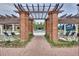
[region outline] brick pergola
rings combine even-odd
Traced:
[[[28,9],[26,11],[23,6],[21,5],[23,4],[14,4],[17,9],[18,10],[14,12],[20,13],[19,14],[20,22],[20,36],[22,40],[28,39],[29,37],[29,32],[33,32],[33,20],[36,19],[43,19],[47,19],[46,22],[46,34],[49,35],[50,39],[57,40],[58,40],[58,14],[62,12],[63,12],[63,10],[59,10],[62,8],[63,4],[62,5],[56,4],[54,7],[54,8],[50,5],[52,4],[49,5],[47,11],[45,11],[45,7],[48,7],[44,5],[46,4],[43,4],[43,6],[40,6],[40,4],[37,4],[37,8],[37,10],[36,12],[34,6],[35,7],[36,7],[36,6],[35,6],[32,4],[32,6],[31,6],[33,10],[34,11],[30,11],[30,8],[27,3],[25,7]],[[40,14],[41,12],[42,16],[41,18],[39,17],[37,17],[35,14],[35,18],[32,13],[38,13],[38,16],[39,16],[39,12]],[[40,7],[43,7],[43,9],[44,10],[40,11]],[[30,17],[30,15],[34,18],[30,19],[29,15]],[[44,12],[45,13],[46,13],[44,18],[43,17]],[[51,7],[52,7],[54,9],[50,10]],[[48,18],[47,17],[48,15]]]
[[[49,11],[48,14],[48,18],[46,20],[46,34],[51,38],[49,39],[58,40],[58,14],[62,12],[63,12],[63,10],[59,10],[62,8],[63,4],[59,7],[59,4],[56,4],[52,11]]]
[[[37,4],[37,6],[33,4],[32,3],[30,7],[29,4],[23,4],[25,5],[19,4],[14,4],[14,6],[15,6],[17,10],[14,11],[19,14],[19,17],[16,16],[12,14],[13,15],[6,15],[8,14],[4,15],[6,16],[0,15],[0,23],[1,25],[4,24],[20,24],[20,36],[21,40],[28,40],[29,36],[29,33],[33,33],[33,20],[37,19],[38,20],[42,19],[45,20],[46,34],[47,35],[48,35],[50,39],[54,40],[58,40],[58,23],[61,24],[79,24],[79,18],[78,14],[73,16],[71,15],[73,14],[71,14],[67,16],[66,17],[67,14],[64,15],[59,18],[58,19],[58,14],[64,11],[62,10],[61,9],[63,5],[64,4],[55,4],[55,6],[54,6],[51,4],[50,3],[47,7],[44,3],[42,6],[39,4]],[[40,7],[42,7],[41,11],[40,8]],[[29,9],[32,8],[32,10]],[[41,18],[40,16],[41,13]],[[2,29],[2,26],[0,26],[1,27]],[[37,11],[36,9],[37,7]],[[76,30],[78,30],[77,28]]]
[[[45,28],[46,34],[47,35],[48,35],[51,41],[52,40],[58,40],[58,24],[75,24],[76,26],[76,32],[78,32],[79,24],[78,26],[79,22],[79,14],[73,15],[72,17],[72,14],[68,15],[67,14],[63,15],[62,16],[58,18],[58,14],[64,11],[62,10],[61,9],[63,5],[64,4],[58,5],[60,4],[55,4],[55,6],[52,6],[52,4],[49,4],[47,7],[44,3],[42,6],[39,5],[41,4],[37,4],[37,6],[33,4],[31,6],[28,5],[30,4],[25,4],[25,6],[24,6],[21,4],[14,4],[14,6],[15,6],[17,10],[14,11],[19,14],[19,17],[16,16],[12,14],[13,15],[9,15],[5,14],[5,16],[1,15],[0,16],[0,27],[2,32],[2,25],[5,24],[12,24],[12,27],[14,27],[13,23],[14,24],[19,24],[20,26],[20,36],[21,40],[26,41],[24,40],[28,40],[29,36],[29,33],[33,33],[33,20],[37,19],[38,20],[42,19],[45,20],[45,26],[46,30]],[[40,11],[40,7],[44,8],[41,10]],[[30,10],[30,6],[32,8],[32,10]],[[38,16],[41,14],[41,17]],[[45,10],[46,7],[48,9]],[[37,11],[36,9],[37,7]]]

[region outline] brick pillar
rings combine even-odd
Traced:
[[[53,13],[52,16],[52,39],[57,40],[58,40],[58,14],[57,13]]]
[[[31,31],[33,35],[33,18],[31,21]]]
[[[29,22],[29,32],[31,32],[32,34],[33,30],[33,19],[30,19]]]
[[[20,12],[20,34],[21,40],[28,40],[29,36],[28,33],[29,35],[28,28],[28,17],[29,17],[27,12]]]
[[[50,39],[52,39],[52,33],[51,35],[52,31],[52,27],[51,29],[52,26],[52,22],[51,20],[52,18],[52,14],[50,12],[48,15],[49,19],[48,20],[48,31]]]
[[[48,36],[50,33],[50,22],[48,21],[50,21],[48,17],[46,20],[46,31]]]
[[[50,36],[49,35],[50,29],[49,20],[47,17],[46,22],[46,35]]]
[[[50,39],[57,40],[58,38],[58,14],[53,12],[49,12],[49,19],[50,31]]]
[[[31,32],[31,20],[29,18],[29,32]]]
[[[45,21],[45,30],[47,36],[47,18]]]

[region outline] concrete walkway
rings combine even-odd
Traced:
[[[31,40],[32,41],[28,43],[28,46],[27,44],[25,48],[0,48],[0,55],[5,56],[61,56],[65,55],[72,56],[78,56],[79,55],[78,52],[79,54],[78,47],[68,48],[53,48],[55,47],[51,48],[51,47],[48,42],[47,42],[43,36],[36,36]]]

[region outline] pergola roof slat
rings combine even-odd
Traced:
[[[58,11],[62,8],[64,4],[63,4],[56,10]]]
[[[66,17],[67,14],[65,14],[61,16],[59,17],[62,18]]]
[[[11,18],[11,16],[6,14],[7,17],[10,18]]]
[[[48,4],[47,6],[44,2],[43,5],[41,5],[37,3],[35,6],[34,4],[30,4],[30,5],[29,4],[25,4],[25,6],[27,9],[24,8],[23,4],[14,4],[15,8],[18,10],[15,10],[15,12],[20,13],[20,12],[29,12],[30,15],[28,15],[34,17],[33,19],[41,20],[40,19],[46,19],[46,18],[49,12],[54,11],[58,13],[60,13],[63,12],[63,10],[60,10],[63,7],[63,4],[60,5],[60,4],[55,4],[54,8],[53,7],[52,4]],[[59,19],[59,23],[70,23],[71,24],[72,23],[72,24],[75,24],[76,23],[76,24],[79,24],[79,15],[77,14],[76,15],[72,16],[72,14],[69,15],[65,14],[61,16]],[[12,23],[13,22],[13,23],[18,23],[20,19],[19,19],[20,18],[12,14],[10,15],[5,14],[5,16],[4,15],[0,15],[0,23],[2,22],[2,23],[10,23],[11,22]],[[31,6],[31,9],[30,9]],[[40,7],[42,7],[40,8]],[[42,8],[44,8],[42,9]],[[33,9],[31,10],[31,9]],[[36,8],[37,7],[37,8]],[[35,17],[34,16],[35,16]],[[29,18],[30,18],[30,17]],[[8,21],[7,21],[8,20]]]
[[[65,17],[68,18],[72,17],[72,14],[71,14],[67,16]]]
[[[21,3],[20,5],[23,11],[25,11],[25,10],[22,5]]]
[[[18,6],[21,11],[23,11],[21,6],[20,5],[19,3]]]
[[[10,14],[15,18],[16,18],[18,17],[13,14]]]
[[[56,11],[57,7],[58,9],[59,4],[56,4],[53,9],[53,11]]]
[[[30,13],[33,18],[33,15],[32,15],[28,6],[28,4],[26,4],[26,7],[29,13],[29,15]]]
[[[17,5],[15,3],[14,5],[20,13],[20,11],[21,11]]]
[[[43,11],[44,13],[45,8],[45,4],[43,4]],[[43,12],[42,14],[41,19],[43,17]]]
[[[47,11],[48,13],[51,7],[51,4],[50,4],[48,9]],[[46,12],[45,19],[47,15],[47,14]]]

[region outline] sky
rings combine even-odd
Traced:
[[[78,10],[77,11],[78,6],[77,8],[76,4],[70,3],[65,3],[63,7],[61,7],[63,8],[61,9],[65,11],[58,15],[60,16],[67,13],[69,16],[69,14],[73,14],[73,15],[77,14]]]
[[[16,10],[16,9],[12,3],[0,3],[0,14],[3,15],[8,14],[9,15],[14,14],[15,15],[19,15],[13,11]],[[78,12],[76,4],[70,3],[65,3],[62,8],[63,9],[60,9],[65,11],[63,12],[58,15],[59,17],[67,13],[69,16],[69,14],[73,14],[73,15],[77,14],[77,10]],[[49,4],[46,3],[47,7]],[[56,4],[51,4],[54,6]],[[24,3],[23,5],[25,5]],[[30,3],[29,5],[31,5]],[[36,5],[35,3],[34,5]],[[41,3],[40,5],[42,5]],[[38,20],[37,22],[39,22]],[[40,9],[41,9],[41,8],[40,7]],[[39,15],[39,17],[40,17],[40,16]]]

